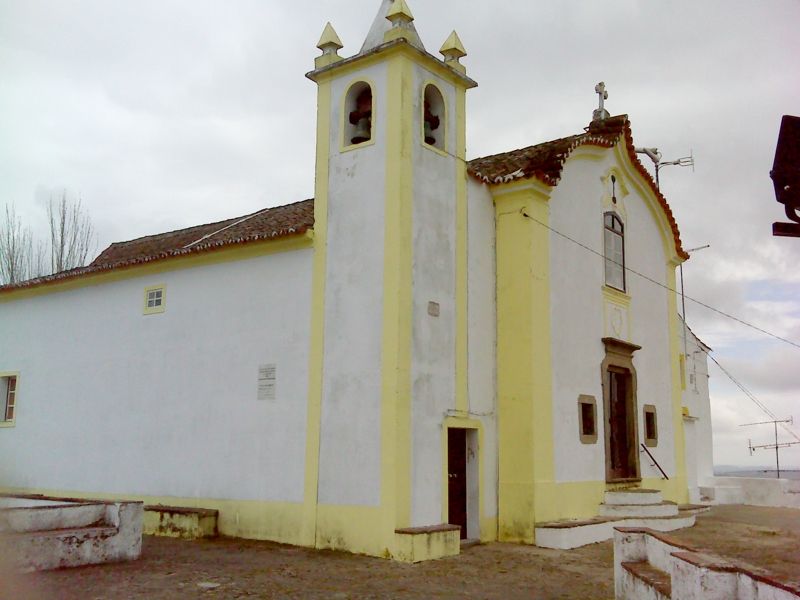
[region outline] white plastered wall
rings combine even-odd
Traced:
[[[74,492],[298,502],[303,501],[308,367],[311,267],[311,250],[301,250],[169,272],[0,303],[0,368],[20,371],[16,427],[0,429],[0,452],[7,457],[0,481],[5,486]],[[258,400],[258,367],[264,364],[277,365],[276,399]],[[144,287],[166,284],[166,311],[160,314],[143,315]]]
[[[455,90],[453,85],[435,77],[420,66],[414,65],[413,139],[412,144],[413,176],[413,273],[412,393],[412,527],[442,523],[442,497],[444,486],[442,478],[442,455],[443,423],[448,411],[455,408],[456,297],[455,283],[456,255],[456,164],[453,156],[436,152],[422,142],[423,91],[427,83],[433,83],[443,95],[446,113],[440,116],[441,124],[433,135],[444,135],[446,151],[453,154],[456,140]],[[439,316],[428,314],[431,301],[438,305]]]
[[[698,486],[710,485],[713,477],[713,444],[709,388],[708,358],[706,353],[710,349],[700,342],[690,329],[685,330],[681,320],[679,329],[680,343],[680,352],[684,353],[684,333],[687,333],[686,342],[685,376],[686,384],[682,394],[682,404],[688,409],[689,415],[683,419],[687,438],[686,443],[687,448],[686,459],[687,477],[691,501],[699,501],[700,496]]]
[[[383,63],[355,72],[332,82],[330,146],[324,351],[319,477],[319,500],[321,504],[377,506],[380,502],[381,382],[381,347],[383,324],[383,266],[385,218],[387,65]],[[374,142],[345,151],[341,151],[341,130],[347,114],[343,114],[343,100],[350,84],[364,80],[372,85],[373,101],[372,138]]]
[[[601,366],[606,354],[602,337],[618,337],[643,347],[633,355],[638,384],[637,413],[640,443],[644,441],[642,405],[651,403],[657,407],[659,433],[658,447],[650,449],[668,474],[675,473],[671,394],[671,377],[667,293],[665,289],[632,274],[627,274],[627,291],[631,298],[629,310],[621,313],[618,331],[611,331],[604,291],[604,259],[554,233],[550,234],[553,391],[556,481],[605,481],[604,419]],[[559,185],[554,189],[550,201],[550,226],[602,254],[604,243],[603,213],[609,209],[610,183],[602,181],[618,163],[615,151],[578,148],[566,162]],[[626,266],[666,285],[667,261],[660,229],[631,172],[617,168],[617,209],[625,224],[625,248]],[[582,444],[579,437],[577,400],[581,393],[597,398],[597,444]],[[642,478],[660,476],[648,460],[640,456]]]
[[[495,210],[491,195],[486,185],[468,177],[467,193],[468,211],[468,389],[470,413],[482,422],[484,438],[480,454],[484,470],[483,517],[497,517],[497,491],[498,473],[497,450],[496,387],[496,275]]]

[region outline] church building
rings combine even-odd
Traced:
[[[686,258],[669,205],[637,157],[627,116],[609,116],[601,102],[587,126],[581,119],[574,135],[468,161],[466,153],[466,92],[476,86],[461,61],[467,53],[455,31],[441,46],[441,59],[425,49],[405,0],[385,0],[358,54],[342,58],[340,40],[330,23],[324,28],[314,69],[306,75],[318,88],[315,198],[217,222],[110,245],[88,266],[0,288],[0,455],[0,491],[82,497],[139,499],[151,504],[217,509],[221,534],[417,561],[458,552],[459,538],[537,543],[543,524],[592,519],[602,514],[607,492],[656,490],[666,505],[688,501],[681,374],[682,355],[674,270]]]

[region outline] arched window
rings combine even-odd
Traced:
[[[445,150],[445,104],[441,93],[434,85],[430,84],[425,87],[423,98],[423,130],[424,142],[441,150]]]
[[[626,290],[625,271],[624,232],[624,226],[620,218],[613,212],[609,212],[604,215],[604,244],[605,266],[605,279],[606,285],[622,291]]]
[[[345,143],[356,145],[372,140],[373,97],[371,87],[366,82],[359,82],[352,85],[348,91],[345,102],[345,117],[344,129]]]

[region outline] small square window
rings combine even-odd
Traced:
[[[584,395],[580,395],[578,400],[579,436],[582,443],[587,444],[593,444],[597,442],[597,423],[596,400],[594,396]]]
[[[2,411],[0,414],[0,426],[12,426],[15,421],[18,387],[18,377],[16,373],[0,372],[0,407]]]
[[[166,285],[159,285],[146,288],[144,294],[144,314],[153,314],[165,312],[166,294]]]
[[[645,445],[649,447],[653,447],[657,446],[658,440],[658,431],[656,407],[653,405],[644,405],[643,409],[644,413]]]

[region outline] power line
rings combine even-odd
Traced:
[[[727,370],[720,364],[718,360],[707,351],[702,348],[701,349],[717,366],[738,388],[768,416],[775,421],[781,421],[769,408],[756,398],[754,394],[748,389]],[[800,442],[800,437],[787,425],[781,422],[781,427],[799,442]]]
[[[634,270],[607,257],[603,254],[563,233],[553,228],[547,224],[531,216],[525,212],[521,211],[522,215],[542,226],[559,236],[604,259],[623,268],[627,272],[632,273],[652,283],[669,291],[678,294],[676,290],[648,276]],[[711,306],[689,296],[685,296],[685,298],[701,306],[766,335],[800,349],[800,343],[795,342],[767,331],[759,327]]]

